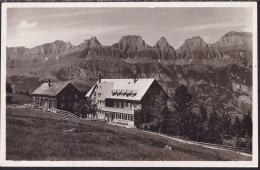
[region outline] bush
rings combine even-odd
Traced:
[[[159,127],[154,125],[151,125],[149,129],[151,131],[158,131],[159,129]]]
[[[155,127],[154,129],[154,125],[151,125],[149,128],[150,131],[154,131]]]
[[[146,124],[144,127],[144,130],[148,130],[148,128]]]

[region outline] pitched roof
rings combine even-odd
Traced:
[[[36,95],[40,95],[55,96],[70,83],[66,82],[68,83],[64,82],[55,82],[50,84],[52,85],[49,87],[48,83],[44,83],[33,92],[32,94]]]
[[[103,87],[107,84],[106,83],[110,84],[112,83],[111,89],[106,89],[106,91],[109,90],[109,93],[106,93],[104,97],[107,98],[117,99],[136,100],[141,100],[142,98],[145,94],[148,89],[155,80],[156,79],[137,79],[136,83],[135,81],[134,83],[134,79],[101,79],[101,83],[97,82],[95,84],[90,90],[87,94],[86,97],[90,97],[97,84],[98,89]],[[136,94],[133,96],[126,96],[128,95],[120,96],[122,95],[116,96],[118,95],[113,96],[112,93],[113,92],[127,93]]]

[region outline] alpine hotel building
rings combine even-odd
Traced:
[[[148,112],[144,114],[144,109],[153,107],[155,96],[161,93],[165,96],[165,102],[169,98],[164,90],[157,81],[156,79],[139,79],[135,78],[131,79],[101,79],[101,75],[99,73],[98,80],[86,95],[87,99],[92,101],[93,103],[97,103],[98,111],[97,115],[98,119],[104,119],[116,123],[133,126],[139,127],[140,123],[147,123],[151,120],[151,116]]]

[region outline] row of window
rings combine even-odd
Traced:
[[[141,104],[139,104],[133,103],[135,104],[125,102],[115,101],[114,102],[114,108],[120,108],[133,109],[133,110],[136,109],[141,109]]]
[[[96,103],[101,104],[105,104],[105,101],[101,100],[97,100],[99,101]]]
[[[112,96],[121,96],[132,97],[136,96],[137,93],[120,93],[112,92]]]
[[[76,93],[76,95],[67,95],[69,96],[63,95],[61,96],[61,100],[63,100],[64,101],[67,96],[68,98],[68,100],[72,100],[72,97],[74,96],[74,99],[77,100],[78,99],[78,95]]]
[[[35,96],[34,95],[33,100],[40,99],[45,99],[54,100],[54,98],[52,97],[43,97],[41,96],[37,97],[39,96]]]
[[[66,107],[65,103],[60,103],[60,105],[61,109],[67,108]],[[73,105],[70,101],[68,104],[68,108],[72,108],[73,106]]]
[[[113,119],[116,118],[116,119],[120,119],[125,120],[134,121],[134,116],[131,114],[120,113],[112,112],[105,112],[105,117],[109,117]]]

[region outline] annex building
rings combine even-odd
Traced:
[[[87,99],[97,104],[98,110],[97,115],[98,119],[103,119],[117,123],[127,125],[134,126],[138,127],[141,122],[143,123],[151,121],[151,116],[148,112],[144,113],[145,109],[153,107],[155,97],[161,93],[165,96],[165,104],[168,96],[164,90],[160,85],[156,79],[139,79],[135,78],[129,79],[101,79],[101,75],[99,75],[98,80],[86,95]]]
[[[53,83],[49,81],[44,83],[39,87],[32,93],[33,101],[34,105],[38,106],[38,108],[43,110],[54,109],[58,109],[73,112],[73,107],[74,103],[79,101],[81,97],[81,93],[75,86],[70,83],[62,82],[53,82]]]

